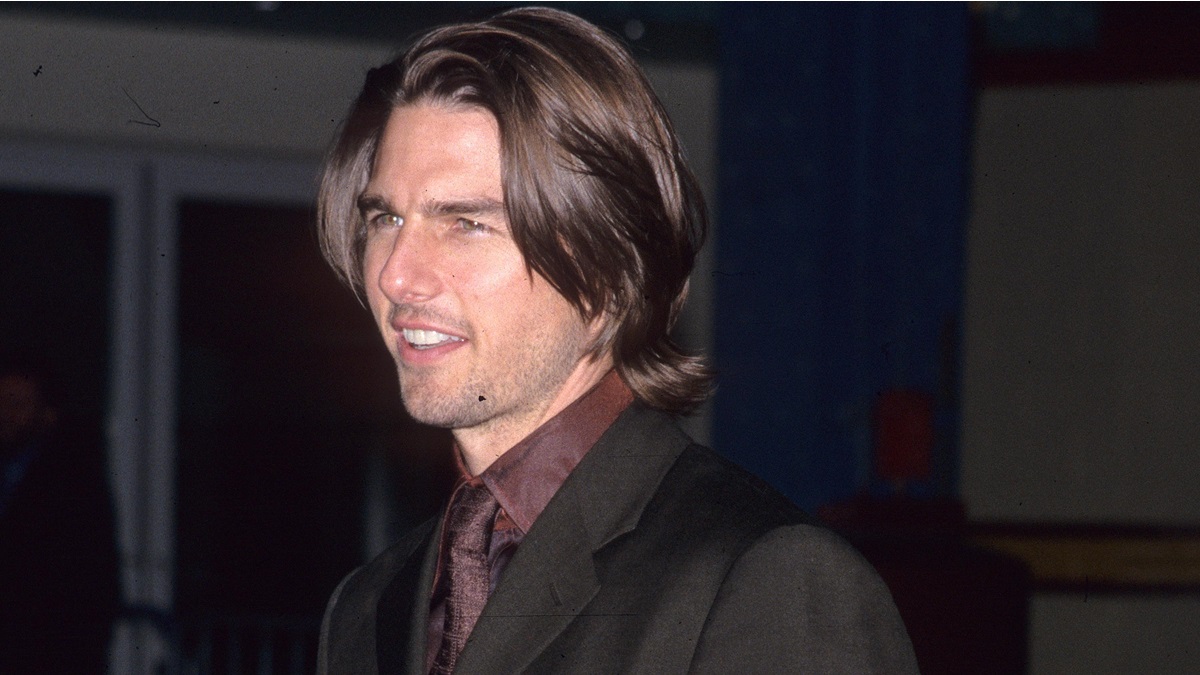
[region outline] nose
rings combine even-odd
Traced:
[[[416,223],[406,223],[403,227],[397,228],[392,234],[390,241],[382,242],[386,248],[384,253],[386,257],[380,271],[377,282],[384,295],[394,304],[418,303],[434,297],[440,292],[441,284],[437,268],[439,258],[436,243],[430,235],[423,233]]]

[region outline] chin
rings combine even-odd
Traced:
[[[490,418],[492,406],[487,402],[481,402],[459,395],[437,395],[432,392],[412,393],[405,392],[402,386],[402,399],[406,410],[413,419],[423,424],[446,429],[459,429],[475,426]]]

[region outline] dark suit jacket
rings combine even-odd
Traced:
[[[883,583],[859,555],[762,482],[689,439],[669,417],[634,404],[614,423],[568,478],[519,546],[458,660],[457,673],[672,673],[695,672],[728,673],[909,673],[917,670],[906,632]],[[318,672],[325,675],[422,673],[430,593],[441,519],[430,521],[342,582],[330,601],[322,629]]]

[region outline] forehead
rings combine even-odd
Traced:
[[[493,115],[482,108],[423,102],[394,108],[382,132],[371,173],[370,186],[379,189],[397,177],[425,179],[443,178],[457,174],[469,174],[478,179],[499,179],[500,145],[498,125]]]

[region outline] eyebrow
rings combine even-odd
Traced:
[[[377,194],[367,193],[361,193],[356,200],[356,206],[362,216],[372,211],[384,212],[388,212],[392,211],[389,203],[381,196]]]
[[[505,216],[504,206],[501,201],[485,197],[443,200],[427,200],[420,205],[419,210],[425,217],[438,217],[452,215],[475,216]],[[374,193],[363,193],[356,200],[357,207],[362,215],[373,211],[395,213],[394,209],[385,197]]]
[[[484,197],[456,200],[432,200],[422,203],[420,211],[427,217],[433,217],[453,215],[488,216],[504,215],[504,207],[502,201]]]

